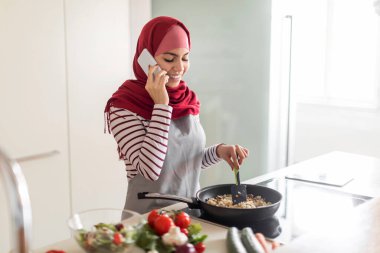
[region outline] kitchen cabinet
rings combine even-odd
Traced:
[[[62,1],[0,1],[0,32],[1,36],[0,53],[0,113],[1,117],[0,130],[0,144],[12,158],[19,158],[41,154],[52,151],[59,151],[49,156],[24,161],[20,163],[28,183],[33,213],[33,246],[37,247],[69,236],[65,222],[70,213],[70,191],[68,159],[68,136],[65,69],[64,24]],[[3,239],[0,248],[0,252],[8,252],[8,240],[3,245]],[[1,226],[2,234],[9,234],[10,228]],[[7,202],[0,202],[0,209],[8,208]],[[10,224],[2,220],[0,224]]]
[[[79,1],[73,0],[65,0],[67,46],[66,50],[67,58],[67,74],[69,125],[70,160],[71,174],[72,206],[73,212],[94,208],[102,208],[106,207],[123,208],[126,194],[127,180],[123,162],[118,160],[117,145],[111,134],[104,134],[104,108],[107,100],[112,94],[130,75],[130,62],[129,1],[121,0],[112,1],[88,0]]]
[[[66,223],[71,213],[87,209],[103,207],[122,208],[124,203],[127,181],[123,163],[117,159],[116,144],[112,136],[103,132],[103,112],[106,101],[123,81],[130,76],[129,0],[119,0],[108,2],[97,0],[78,1],[70,0],[51,0],[19,1],[5,0],[0,2],[0,116],[0,146],[13,158],[18,158],[29,187],[33,216],[33,238],[32,247],[36,248],[69,238],[70,234]],[[10,235],[9,213],[2,211],[0,215],[0,233],[6,240]],[[0,210],[8,210],[3,185],[0,185]],[[9,240],[1,241],[0,252],[10,252]]]

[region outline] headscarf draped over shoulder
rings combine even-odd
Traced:
[[[179,26],[186,32],[189,50],[190,50],[190,35],[188,30],[182,22],[174,18],[165,16],[160,16],[149,21],[143,28],[138,39],[135,55],[133,61],[133,69],[136,79],[126,80],[111,97],[108,101],[105,108],[105,112],[108,129],[109,129],[109,115],[111,107],[123,108],[133,112],[146,119],[151,119],[154,103],[147,91],[145,89],[145,85],[147,81],[147,77],[137,60],[145,47],[152,55],[156,55],[157,51],[160,47],[161,42],[173,26]],[[189,89],[185,81],[181,80],[179,84],[175,87],[166,87],[169,97],[169,105],[173,107],[172,115],[172,119],[176,119],[190,114],[195,115],[199,114],[200,107],[200,103],[195,93]]]

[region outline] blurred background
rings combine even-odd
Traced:
[[[107,207],[123,208],[127,184],[123,163],[118,160],[115,141],[112,136],[103,133],[104,122],[103,113],[106,101],[125,79],[134,78],[131,66],[137,39],[143,25],[153,17],[164,15],[179,18],[189,28],[192,40],[191,67],[185,78],[190,87],[196,91],[201,101],[201,121],[207,136],[207,145],[218,143],[240,144],[250,149],[250,156],[242,167],[242,179],[247,179],[335,150],[380,157],[380,113],[379,109],[380,59],[380,16],[376,14],[373,0],[239,0],[235,1],[219,0],[36,0],[32,1],[12,0],[0,0],[0,146],[22,166],[29,188],[33,211],[33,249],[70,237],[66,222],[71,213],[87,209]],[[9,251],[9,214],[4,187],[0,187],[0,235],[2,239],[0,253]],[[203,172],[201,186],[233,181],[232,174],[224,162]]]

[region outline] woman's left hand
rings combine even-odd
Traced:
[[[247,158],[249,154],[249,150],[248,149],[238,145],[231,145],[221,144],[217,146],[217,148],[216,152],[218,157],[221,158],[227,162],[230,166],[232,170],[235,168],[239,168],[245,158]]]

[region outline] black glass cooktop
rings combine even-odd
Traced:
[[[315,230],[323,230],[325,226],[335,219],[340,218],[351,211],[352,209],[372,198],[364,196],[345,193],[341,192],[338,187],[336,189],[324,187],[318,184],[305,182],[283,178],[276,178],[257,184],[264,186],[269,187],[278,191],[284,196],[279,209],[275,215],[271,218],[250,224],[246,224],[243,226],[250,226],[254,231],[263,233],[267,238],[272,239],[285,244],[305,233]],[[198,209],[193,209],[185,208],[184,211],[197,218],[224,226],[229,227],[235,225],[213,220]]]

